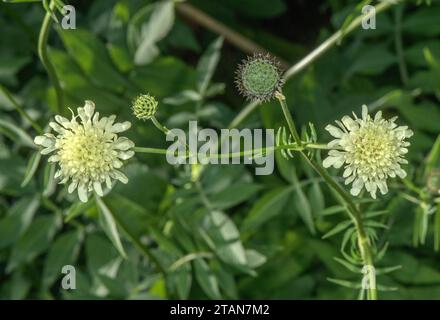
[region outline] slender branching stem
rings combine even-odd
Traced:
[[[209,252],[194,252],[183,257],[174,262],[169,268],[169,272],[173,272],[177,270],[184,265],[194,260],[201,259],[210,259],[216,256]]]
[[[164,126],[153,116],[151,119],[156,128],[160,130],[162,132],[167,136],[170,132],[170,130]],[[184,141],[178,137],[178,141],[183,145],[184,145],[188,153],[191,155],[191,152],[189,147],[186,142],[187,141]],[[137,152],[143,152],[141,151],[137,150],[139,151]],[[146,149],[145,147],[144,149]]]
[[[139,153],[156,154],[164,154],[162,155],[170,154],[169,150],[157,148],[141,147],[135,147],[134,146],[133,151]]]
[[[253,149],[237,152],[227,153],[223,154],[219,153],[211,153],[206,157],[207,159],[220,158],[233,158],[245,156],[251,156],[258,157],[258,155],[280,150],[289,150],[298,151],[309,148],[312,149],[316,149],[327,150],[328,148],[326,144],[307,143],[303,141],[303,145],[300,147],[295,143],[270,147]],[[172,154],[175,152],[171,152],[166,149],[157,148],[141,147],[134,147],[133,150],[138,153],[157,154],[167,155],[168,154]],[[187,153],[186,157],[190,156]]]
[[[154,117],[151,117],[152,122],[155,126],[158,129],[166,135],[169,133],[169,129],[168,129],[164,126],[153,116]]]
[[[52,20],[52,16],[51,12],[46,12],[40,31],[39,35],[38,44],[38,53],[41,61],[45,68],[54,87],[56,95],[56,107],[55,112],[60,112],[63,107],[63,95],[59,79],[53,66],[48,56],[47,49],[47,42],[50,31]],[[52,0],[49,5],[50,10],[54,10],[56,2]]]
[[[284,75],[285,80],[288,80],[302,71],[314,62],[330,49],[339,44],[342,39],[355,30],[361,25],[363,19],[367,19],[375,12],[372,10],[366,15],[361,15],[356,18],[343,30],[339,30],[337,31],[325,41],[306,56],[287,70]],[[238,126],[242,121],[256,109],[259,104],[258,102],[251,102],[243,108],[237,116],[231,122],[230,128]],[[375,10],[376,14],[385,11],[395,4],[399,3],[399,1],[384,1],[375,6]],[[401,0],[403,3],[405,0]]]
[[[245,37],[239,33],[233,30],[224,24],[218,21],[204,12],[200,10],[188,3],[181,2],[176,5],[177,11],[182,15],[190,19],[200,25],[224,37],[227,41],[241,50],[249,54],[257,52],[266,52],[266,50],[253,41]],[[288,64],[281,59],[279,59],[284,67]]]
[[[332,188],[338,195],[346,209],[348,214],[355,226],[358,237],[358,245],[364,265],[370,267],[374,267],[373,262],[373,258],[370,246],[370,241],[365,230],[360,212],[354,203],[351,197],[345,189],[341,187],[339,183],[334,180],[325,169],[302,149],[300,149],[299,152],[308,164],[320,175],[330,188]],[[284,96],[278,92],[276,96],[280,103],[282,110],[291,133],[297,145],[302,145],[297,129],[289,111]],[[377,299],[377,291],[375,285],[370,285],[368,293],[368,298],[375,300]],[[369,284],[375,284],[375,276],[373,272],[368,272]]]

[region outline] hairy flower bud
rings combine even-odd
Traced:
[[[236,71],[236,83],[241,94],[245,96],[247,99],[252,100],[268,101],[274,98],[276,92],[281,90],[284,81],[282,77],[282,72],[278,61],[277,61],[269,55],[259,53],[245,59]]]

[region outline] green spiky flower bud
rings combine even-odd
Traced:
[[[241,65],[239,65],[236,75],[236,83],[241,94],[245,96],[247,99],[252,100],[268,101],[274,98],[276,92],[281,90],[284,81],[282,77],[282,73],[279,62],[267,54],[257,53],[243,61]]]
[[[152,96],[148,94],[142,94],[144,95],[140,95],[133,101],[132,106],[133,113],[138,119],[143,120],[147,120],[152,118],[155,114],[157,110],[158,105],[158,101]]]

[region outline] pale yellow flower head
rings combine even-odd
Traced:
[[[49,126],[54,130],[56,134],[48,133],[35,137],[34,142],[45,148],[41,151],[42,155],[53,153],[49,158],[48,162],[57,162],[59,166],[54,177],[60,179],[60,183],[66,183],[70,180],[67,192],[71,193],[77,188],[79,199],[83,202],[87,202],[89,193],[95,191],[99,196],[103,196],[102,182],[110,190],[112,186],[112,179],[118,180],[124,183],[128,183],[128,178],[119,170],[123,165],[122,161],[130,159],[135,153],[131,150],[135,144],[126,137],[118,137],[118,134],[130,128],[131,122],[115,123],[116,115],[99,119],[99,113],[95,112],[95,104],[91,101],[86,101],[85,106],[77,109],[78,115],[73,115],[71,120],[58,115],[54,117],[57,122],[50,122]]]
[[[378,188],[382,194],[388,193],[387,179],[398,176],[403,178],[407,175],[400,165],[408,163],[404,156],[408,151],[407,147],[411,144],[405,140],[412,136],[413,132],[406,126],[398,126],[395,122],[397,117],[387,120],[383,118],[381,111],[377,112],[373,119],[368,113],[368,108],[364,105],[362,109],[362,118],[358,118],[353,112],[354,118],[345,115],[340,121],[336,121],[338,126],[328,125],[325,129],[336,139],[327,144],[331,149],[323,163],[323,167],[345,168],[343,175],[346,185],[352,183],[351,194],[357,196],[364,187],[375,199]]]

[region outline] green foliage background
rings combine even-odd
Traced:
[[[126,165],[125,172],[131,181],[126,185],[119,184],[100,202],[90,201],[84,205],[53,180],[54,169],[38,153],[32,140],[36,133],[28,121],[20,117],[8,95],[0,92],[0,299],[40,298],[80,299],[115,298],[148,299],[152,298],[355,299],[362,276],[334,259],[343,259],[341,251],[342,233],[323,239],[324,235],[347,218],[326,185],[296,157],[288,162],[277,153],[275,173],[268,176],[254,176],[254,167],[245,165],[208,166],[198,178],[198,167],[171,167],[162,155],[139,154]],[[407,1],[377,16],[375,30],[356,30],[305,70],[286,82],[284,92],[295,119],[302,125],[314,122],[321,143],[331,139],[323,130],[326,124],[367,104],[372,111],[382,110],[387,117],[397,115],[415,131],[410,150],[407,181],[394,181],[389,193],[380,200],[362,202],[363,213],[376,216],[378,245],[389,245],[378,267],[402,266],[393,272],[378,276],[380,298],[401,299],[440,299],[440,255],[433,248],[440,238],[440,211],[433,195],[426,191],[426,178],[432,169],[439,166],[440,140],[435,144],[440,128],[440,1],[432,1],[431,5]],[[133,0],[72,1],[77,10],[77,30],[64,30],[55,24],[49,39],[49,56],[60,80],[64,96],[63,114],[67,115],[86,100],[94,100],[100,114],[118,114],[118,119],[131,121],[133,125],[128,135],[138,146],[166,148],[165,138],[148,122],[136,122],[130,112],[130,103],[139,93],[151,93],[161,101],[157,117],[169,128],[187,128],[188,120],[198,120],[203,127],[226,128],[246,104],[233,86],[234,68],[246,54],[174,9],[177,3]],[[360,13],[361,5],[374,2],[341,0],[317,1],[261,0],[195,0],[190,3],[284,60],[290,66]],[[37,55],[38,32],[45,13],[40,3],[8,3],[0,3],[0,82],[39,125],[44,128],[56,109],[55,91]],[[284,124],[280,107],[275,102],[262,105],[239,125],[250,128],[277,128]],[[75,265],[77,273],[77,290],[61,290],[61,267],[68,264]],[[165,273],[149,258],[149,251],[157,258]],[[108,226],[116,222],[117,234]],[[400,38],[403,52],[397,47]]]

